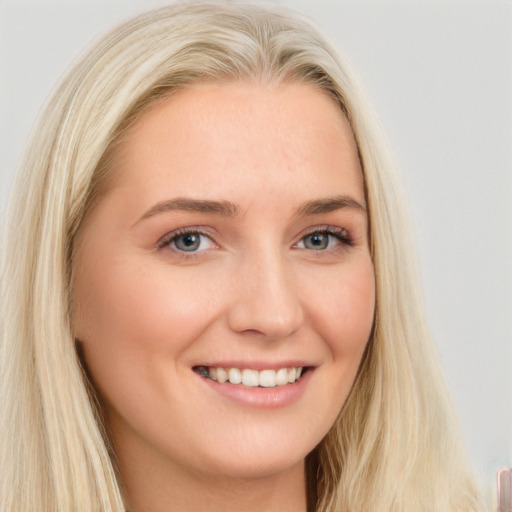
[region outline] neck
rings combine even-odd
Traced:
[[[247,479],[235,478],[200,478],[196,475],[190,479],[176,478],[168,480],[153,474],[132,483],[126,482],[126,497],[127,509],[131,512],[195,512],[199,510],[207,510],[211,512],[262,512],[307,512],[304,470],[299,473],[292,475],[278,474],[271,476]]]
[[[282,471],[249,478],[208,474],[188,470],[167,461],[146,460],[135,457],[119,457],[119,469],[123,479],[126,509],[130,512],[195,512],[199,510],[207,510],[211,512],[262,512],[307,512],[306,481],[304,462]]]

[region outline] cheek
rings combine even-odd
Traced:
[[[173,364],[180,355],[208,325],[208,318],[212,315],[211,290],[179,275],[170,275],[168,267],[154,268],[146,263],[138,265],[136,260],[112,261],[103,258],[99,260],[90,259],[90,270],[81,273],[75,283],[74,292],[74,328],[77,338],[81,341],[87,366],[93,380],[99,390],[108,389],[111,383],[123,378],[143,380],[154,364],[165,365]],[[197,311],[203,311],[203,315],[197,315]]]
[[[375,307],[375,283],[373,265],[369,257],[351,266],[347,266],[332,274],[322,289],[317,287],[308,294],[317,300],[311,299],[312,310],[311,315],[323,339],[328,343],[333,359],[342,359],[348,361],[352,364],[354,359],[359,360],[363,353],[370,335],[373,324]]]

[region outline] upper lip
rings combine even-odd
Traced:
[[[274,370],[278,370],[282,368],[304,367],[308,367],[310,368],[316,366],[304,360],[293,359],[276,362],[250,361],[233,361],[235,360],[226,361],[204,362],[193,366],[194,368],[202,366],[216,368],[236,368],[240,369],[265,370],[269,369]]]

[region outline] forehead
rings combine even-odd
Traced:
[[[359,201],[364,202],[361,170],[357,150],[349,124],[336,102],[325,92],[310,84],[266,84],[235,82],[225,84],[207,83],[181,89],[161,103],[152,107],[141,116],[128,132],[113,161],[114,188],[136,188],[141,197],[146,195],[177,196],[222,196],[260,191],[261,197],[268,197],[292,188],[300,195],[308,192],[332,196],[332,188],[341,188],[340,193],[352,193]]]

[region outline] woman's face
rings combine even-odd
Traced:
[[[374,275],[367,236],[368,226],[362,175],[354,140],[346,120],[331,98],[310,85],[268,85],[236,83],[199,85],[182,90],[161,104],[153,107],[135,123],[115,158],[113,185],[87,217],[80,238],[74,270],[73,313],[74,336],[82,343],[86,365],[98,393],[121,466],[127,459],[141,466],[163,464],[178,470],[242,477],[267,475],[302,467],[304,457],[318,444],[334,422],[350,390],[371,330],[375,302]]]

